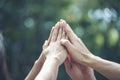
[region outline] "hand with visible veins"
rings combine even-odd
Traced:
[[[89,66],[88,69],[86,68],[87,71],[85,72],[89,72],[88,73],[89,76],[89,74],[90,71],[91,75],[93,75],[93,76],[93,79],[89,78],[87,79],[88,76],[86,76],[86,79],[84,80],[92,80],[96,79],[94,78],[94,74],[89,70],[93,68],[94,69],[104,76],[110,80],[120,80],[120,64],[118,63],[103,59],[99,57],[92,54],[87,48],[84,44],[81,39],[76,36],[70,27],[66,22],[62,20],[64,24],[64,27],[63,28],[66,33],[66,34],[68,37],[68,39],[66,40],[61,40],[61,44],[66,47],[68,52],[69,52],[69,54],[73,60],[74,61],[77,63],[78,63],[87,67],[88,66]],[[67,70],[72,70],[72,68],[71,68]],[[74,72],[74,71],[75,70],[71,71]],[[92,76],[90,76],[88,77],[91,77],[92,77]],[[80,71],[79,69],[78,71]]]
[[[68,35],[68,39],[66,38],[67,39],[62,39],[61,42],[62,45],[65,46],[68,52],[69,53],[67,58],[64,64],[65,64],[66,71],[68,74],[72,79],[73,80],[96,80],[95,76],[94,75],[93,69],[84,64],[84,61],[82,60],[87,60],[86,57],[87,59],[86,55],[92,55],[88,50],[80,39],[74,34],[72,30],[69,26],[65,21],[61,20],[62,24],[61,24],[66,33],[67,37]]]
[[[44,80],[45,80],[44,76],[43,75],[44,75],[44,71],[46,67],[46,65],[51,65],[51,69],[50,72],[52,72],[51,70],[55,71],[52,73],[55,73],[53,76],[51,73],[50,77],[47,78],[49,78],[53,79],[54,80],[56,78],[55,75],[57,76],[57,70],[60,65],[65,61],[67,54],[67,53],[63,46],[61,46],[60,41],[61,39],[65,39],[66,35],[65,37],[65,33],[61,26],[60,27],[61,22],[59,22],[55,25],[56,26],[52,28],[50,35],[48,39],[49,40],[46,40],[43,46],[43,48],[42,52],[40,56],[35,62],[31,70],[25,79],[26,80],[34,80],[37,75],[38,75],[38,78],[35,79],[40,79],[44,78]],[[51,78],[51,74],[52,75],[52,78]],[[42,77],[41,75],[42,74]]]
[[[55,58],[60,62],[57,62],[61,65],[65,60],[67,55],[67,52],[64,47],[60,44],[60,40],[63,39],[65,39],[66,35],[65,37],[65,33],[60,25],[61,23],[62,22],[58,22],[53,29],[53,31],[52,35],[50,39],[49,45],[46,49],[47,54],[45,54],[46,56],[46,58]]]
[[[84,44],[81,39],[77,37],[68,24],[63,20],[61,20],[63,23],[63,29],[65,30],[66,34],[68,37],[68,39],[61,40],[61,44],[67,48],[67,50],[71,56],[74,60],[75,61],[78,63],[85,65],[85,63],[84,62],[88,60],[88,56],[92,56],[91,57],[93,56],[91,53]]]
[[[54,26],[50,35],[50,37],[47,42],[46,46],[44,46],[45,52],[45,61],[41,70],[38,74],[36,78],[34,79],[37,80],[56,80],[57,78],[58,71],[59,67],[65,60],[66,59],[67,53],[66,49],[60,44],[60,40],[63,39],[65,39],[66,38],[65,33],[61,26],[61,22],[58,22],[55,26],[55,28]],[[47,78],[46,76],[47,74]]]

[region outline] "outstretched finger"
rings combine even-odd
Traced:
[[[53,33],[51,38],[51,42],[55,42],[57,38],[58,34],[59,27],[59,23],[58,21],[54,28]]]
[[[73,31],[69,25],[70,24],[68,24],[63,20],[62,20],[64,24],[63,23],[63,28],[68,36],[68,37],[73,44],[74,42],[74,41],[77,37],[75,33]]]
[[[43,45],[43,49],[45,49],[48,45],[48,41],[46,39]]]
[[[62,31],[63,31],[61,26],[61,22],[59,22],[59,30],[57,40],[60,40],[62,36]]]
[[[48,40],[48,44],[46,45],[49,45],[51,41],[52,36],[54,28],[54,26],[53,26],[50,33]]]
[[[65,30],[63,29],[63,31],[62,31],[62,39],[66,39]],[[63,26],[63,22],[62,22],[61,26]],[[62,27],[63,28],[63,27]]]

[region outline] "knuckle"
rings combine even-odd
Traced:
[[[63,43],[68,44],[68,40],[64,40],[66,41]]]

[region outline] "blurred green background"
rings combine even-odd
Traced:
[[[6,56],[9,73],[12,80],[23,80],[26,76],[30,70],[35,60],[39,57],[42,47],[44,41],[48,38],[51,27],[60,19],[64,19],[70,24],[72,28],[75,32],[83,41],[91,52],[96,55],[108,60],[114,61],[120,63],[120,10],[120,0],[0,0],[0,31],[2,32],[5,39]],[[69,76],[65,73],[64,65],[62,65],[59,71],[58,80],[70,80]],[[107,79],[103,77],[103,76],[96,72],[95,73],[97,80],[107,80]]]

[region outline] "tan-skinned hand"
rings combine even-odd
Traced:
[[[45,52],[46,52],[45,56],[47,57],[45,58],[56,58],[57,59],[59,64],[61,65],[65,60],[67,55],[67,52],[64,47],[60,44],[60,40],[63,39],[65,39],[65,34],[64,29],[63,31],[61,24],[60,26],[61,22],[58,22],[55,26],[55,28],[54,26],[51,32],[50,37],[51,38],[49,38],[47,43],[46,46],[43,47],[46,48]],[[47,45],[47,49],[46,47]]]
[[[61,40],[61,44],[66,47],[66,48],[68,52],[68,56],[64,64],[65,64],[66,71],[70,77],[74,80],[96,80],[94,74],[93,69],[85,65],[87,64],[84,63],[84,59],[86,61],[88,56],[91,56],[92,55],[83,43],[82,40],[77,37],[72,30],[68,24],[63,20],[61,20],[63,29],[64,29],[68,38],[66,39]]]

